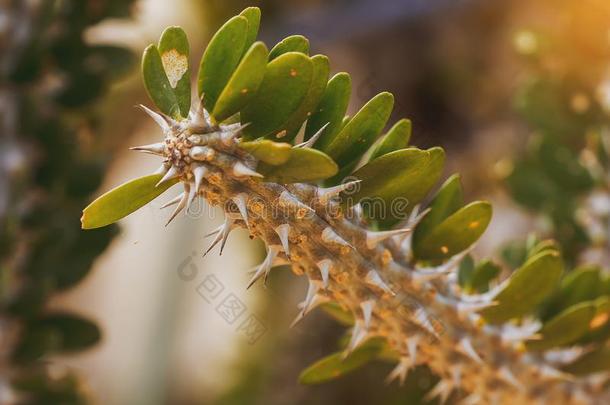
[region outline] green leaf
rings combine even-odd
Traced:
[[[488,291],[489,287],[489,283],[499,275],[502,269],[499,265],[488,259],[485,259],[478,263],[474,271],[470,280],[469,285],[470,290],[482,293]]]
[[[313,72],[313,64],[308,56],[295,52],[290,52],[282,55],[270,62],[267,67],[263,81],[255,97],[241,112],[241,122],[251,124],[243,130],[245,140],[250,140],[267,136],[277,139],[286,135],[283,127],[292,115],[299,107],[307,95],[311,83]]]
[[[212,113],[217,122],[221,122],[240,111],[246,105],[250,102],[255,95],[264,77],[266,69],[268,52],[266,46],[261,42],[256,42],[246,53],[219,96]]]
[[[338,168],[334,161],[328,156],[322,152],[308,148],[292,148],[290,158],[284,164],[277,166],[268,165],[263,162],[258,164],[257,171],[264,175],[264,181],[281,183],[283,184],[299,182],[307,182],[324,179],[332,176],[337,173]]]
[[[439,178],[444,164],[444,152],[439,148],[433,148],[427,151],[423,151],[415,148],[409,148],[392,152],[370,162],[353,173],[354,177],[361,180],[359,189],[355,194],[344,200],[344,204],[349,205],[362,202],[364,210],[372,219],[380,221],[385,224],[391,224],[397,220],[404,219],[408,214],[426,195]]]
[[[360,158],[373,143],[385,125],[393,108],[394,98],[392,94],[387,92],[382,92],[373,98],[361,108],[361,109],[331,141],[328,145],[320,148],[337,162],[340,167],[344,166]]]
[[[208,111],[213,111],[220,95],[236,69],[244,52],[247,38],[249,34],[248,19],[242,16],[235,16],[226,22],[214,35],[210,41],[201,59],[198,76],[198,90],[199,96],[204,95],[204,102],[205,106]]]
[[[271,61],[286,53],[291,52],[296,52],[304,54],[309,56],[309,43],[308,39],[301,35],[294,35],[286,38],[281,41],[273,47],[269,54],[269,61]]]
[[[554,347],[567,345],[575,341],[588,332],[589,328],[589,324],[595,315],[596,311],[596,306],[593,301],[589,301],[572,306],[565,310],[545,324],[539,332],[540,338],[527,340],[525,343],[528,350],[535,350],[537,351],[550,349]]]
[[[25,324],[21,334],[21,338],[12,355],[14,362],[26,362],[36,360],[44,355],[58,353],[71,353],[86,349],[99,342],[101,335],[99,328],[92,322],[79,316],[66,313],[55,313],[32,319]]]
[[[511,319],[520,317],[530,313],[555,289],[563,271],[563,264],[559,254],[553,251],[547,251],[528,259],[524,265],[513,273],[506,286],[494,299],[498,305],[484,309],[481,314],[487,322],[495,324],[505,322]]]
[[[470,289],[471,281],[474,275],[475,265],[473,257],[469,254],[462,259],[459,265],[458,272],[458,283],[462,289],[466,290],[467,294],[471,292]]]
[[[576,375],[581,376],[594,373],[606,371],[610,370],[610,347],[606,346],[590,351],[568,365],[563,367],[563,371]]]
[[[164,70],[174,94],[182,117],[187,117],[189,113],[191,104],[191,82],[189,62],[189,43],[185,32],[179,27],[174,26],[168,28],[163,32],[158,45],[158,50],[160,55]]]
[[[81,221],[82,229],[92,229],[102,227],[115,222],[140,208],[160,195],[180,180],[177,179],[169,180],[157,187],[154,186],[164,177],[160,174],[154,174],[135,179],[121,185],[111,190],[99,197],[83,210]]]
[[[457,211],[464,203],[463,193],[459,174],[454,174],[445,181],[431,203],[429,212],[421,221],[417,226],[413,235],[413,246],[419,248],[422,242],[434,229],[437,226],[448,217]]]
[[[395,124],[381,140],[370,156],[369,161],[393,151],[406,148],[411,137],[412,127],[411,121],[407,119],[401,119]]]
[[[316,143],[315,147],[318,149],[327,145],[341,129],[343,120],[347,110],[351,93],[351,79],[348,73],[343,72],[337,74],[330,79],[327,85],[323,95],[315,111],[308,120],[306,126],[304,139],[307,140],[320,130],[324,125],[329,124],[321,136]]]
[[[181,117],[180,107],[177,98],[167,77],[164,69],[160,54],[156,46],[151,43],[144,51],[142,59],[142,74],[145,86],[149,96],[160,111],[177,119]]]
[[[317,106],[323,94],[327,84],[330,68],[329,61],[327,57],[323,55],[317,55],[311,58],[313,65],[313,75],[310,87],[307,95],[299,107],[284,126],[287,132],[284,141],[292,141],[297,135],[303,124]]]
[[[338,322],[345,326],[354,326],[354,317],[352,313],[345,309],[337,302],[328,302],[321,305],[321,309],[323,310]]]
[[[343,376],[361,367],[377,357],[382,350],[382,346],[376,343],[365,342],[344,359],[344,352],[338,352],[323,358],[314,363],[302,372],[299,377],[299,382],[302,384],[310,385],[323,383]]]
[[[244,53],[248,50],[256,40],[258,33],[260,24],[261,16],[261,10],[257,7],[248,7],[239,14],[244,17],[248,20],[248,29],[244,46]]]
[[[413,246],[415,256],[421,260],[439,260],[448,258],[464,250],[477,241],[486,229],[491,219],[492,213],[492,207],[488,202],[478,201],[469,204],[462,208],[445,219],[431,230],[428,234],[421,238],[418,243]]]
[[[291,157],[292,145],[285,143],[274,142],[269,140],[261,139],[259,140],[242,142],[238,145],[260,161],[272,165],[280,165],[286,162]]]

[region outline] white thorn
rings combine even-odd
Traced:
[[[209,161],[213,159],[216,154],[216,152],[214,149],[207,146],[193,146],[189,152],[189,156],[193,159],[199,161]]]
[[[255,177],[261,178],[265,177],[261,174],[251,169],[241,162],[238,161],[233,165],[232,172],[235,176],[240,177]]]
[[[457,304],[457,309],[459,317],[467,316],[473,313],[478,312],[491,307],[498,305],[498,301],[494,301],[486,303],[469,303],[458,301]]]
[[[324,229],[322,233],[321,238],[323,242],[331,244],[335,244],[348,247],[352,247],[347,242],[338,235],[336,234],[332,228],[332,227],[329,226]]]
[[[333,198],[337,197],[340,193],[348,190],[352,187],[361,182],[361,180],[355,180],[332,187],[326,188],[322,188],[318,189],[317,193],[317,197],[320,204],[325,204],[332,200]]]
[[[245,193],[240,193],[238,194],[232,198],[233,203],[234,202],[238,209],[244,221],[249,228],[248,214],[247,207],[247,194]]]
[[[177,196],[171,200],[160,207],[162,209],[166,208],[172,205],[174,205],[180,202],[183,199],[185,192],[181,193]]]
[[[231,231],[234,227],[234,220],[229,216],[225,216],[225,222],[218,228],[214,231],[205,236],[210,236],[214,234],[217,235],[203,255],[205,257],[217,244],[221,242],[220,255],[222,255],[226,242]]]
[[[371,320],[373,311],[375,304],[375,300],[371,299],[370,300],[364,301],[360,304],[363,314],[364,324],[364,328],[368,330]]]
[[[168,166],[164,163],[152,174],[158,175],[156,174],[165,174],[168,170]]]
[[[417,322],[417,324],[421,326],[436,338],[440,338],[437,332],[429,318],[429,317],[426,311],[423,307],[419,307],[414,313],[414,318]]]
[[[283,224],[276,227],[275,230],[279,238],[283,248],[286,255],[289,256],[289,237],[290,225],[288,224]]]
[[[560,371],[553,367],[546,365],[539,366],[540,375],[545,379],[551,381],[556,380],[567,381],[571,381],[575,378],[565,373]]]
[[[174,211],[169,218],[165,225],[166,226],[168,226],[171,221],[184,209],[187,203],[188,196],[190,189],[189,183],[184,185],[185,190],[182,195],[182,197]]]
[[[361,323],[358,319],[353,326],[350,341],[343,356],[345,358],[357,348],[365,339],[368,333]]]
[[[266,285],[266,280],[274,262],[275,258],[280,251],[282,247],[275,245],[270,245],[267,251],[267,255],[263,262],[260,265],[252,278],[248,284],[247,289],[249,289],[259,278],[264,277],[264,282]]]
[[[197,195],[197,190],[194,186],[193,183],[190,188],[189,195],[187,201],[187,206],[186,208],[187,212],[189,211],[192,203],[196,197]]]
[[[170,117],[162,113],[159,113],[152,110],[144,105],[141,104],[137,106],[146,113],[165,131],[169,130],[170,128],[174,128],[178,127],[178,123]]]
[[[208,123],[204,106],[203,95],[198,99],[197,105],[195,109],[189,112],[190,124],[191,127],[200,129],[209,127],[209,123]]]
[[[378,272],[374,270],[370,270],[366,275],[365,281],[370,285],[374,286],[381,289],[386,292],[392,295],[396,295],[390,288],[381,278],[381,277]]]
[[[529,319],[521,322],[522,325],[516,326],[509,324],[504,325],[502,329],[501,335],[503,343],[507,343],[524,340],[531,337],[537,333],[542,326],[541,321]]]
[[[417,350],[419,342],[420,337],[416,335],[407,339],[406,343],[407,345],[407,349],[411,363],[412,367],[416,365],[417,357]]]
[[[291,323],[290,328],[294,327],[301,319],[317,306],[329,301],[329,298],[319,295],[318,293],[321,287],[319,281],[315,280],[309,279],[309,284],[307,293],[304,301],[300,304],[301,310],[293,322]]]
[[[447,400],[452,390],[452,386],[449,382],[445,380],[440,380],[435,386],[432,390],[428,392],[423,400],[430,401],[438,396],[440,404],[444,404]]]
[[[406,378],[408,372],[411,367],[411,362],[409,358],[405,356],[402,356],[399,361],[395,368],[390,372],[385,381],[388,385],[395,380],[398,379],[401,386],[403,385]]]
[[[405,229],[400,229],[385,231],[366,231],[366,244],[367,248],[372,249],[376,247],[378,243],[384,240],[395,236],[400,235],[406,234],[412,232],[412,228],[403,228]]]
[[[156,187],[157,187],[162,184],[171,179],[175,178],[179,176],[180,172],[175,166],[171,166],[169,169],[161,179],[155,186]]]
[[[364,223],[364,214],[363,210],[362,205],[361,203],[357,203],[351,207],[351,213],[353,214],[353,218],[356,222],[360,224]]]
[[[330,270],[332,266],[332,260],[328,259],[319,260],[316,264],[320,270],[324,288],[328,288]]]
[[[461,387],[461,366],[457,365],[459,366],[453,366],[452,370],[451,368],[452,380],[453,386],[457,388]]]
[[[208,168],[202,165],[195,165],[192,169],[193,174],[195,179],[195,188],[198,192],[201,187],[202,182],[205,175],[209,172]]]
[[[523,384],[517,380],[517,379],[510,369],[509,370],[508,366],[504,365],[498,369],[498,376],[502,379],[507,383],[509,384],[520,391],[524,391],[525,388]]]
[[[463,399],[459,402],[459,405],[478,405],[483,402],[482,401],[481,395],[476,393],[472,393]]]
[[[296,148],[311,148],[323,133],[330,123],[331,122],[327,123],[322,127],[310,138],[306,141],[299,144],[295,145]]]
[[[141,151],[154,154],[157,155],[162,155],[165,150],[165,144],[162,142],[158,143],[157,143],[139,146],[129,148],[131,149],[129,150]]]
[[[463,337],[460,341],[458,347],[462,353],[469,357],[469,358],[477,363],[481,364],[484,362],[483,361],[472,345],[472,344],[469,338],[465,337]]]

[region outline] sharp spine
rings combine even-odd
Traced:
[[[297,148],[310,148],[313,146],[323,133],[326,128],[330,125],[330,121],[322,127],[310,138],[308,140],[294,146]]]
[[[363,313],[364,327],[368,330],[371,322],[373,310],[375,305],[375,300],[371,299],[369,300],[363,301],[360,305],[361,308]]]
[[[206,166],[200,165],[195,165],[192,169],[193,174],[195,181],[195,188],[198,192],[199,191],[201,187],[203,179],[209,171],[209,170]]]
[[[498,375],[501,379],[507,383],[520,391],[524,391],[525,388],[522,383],[520,383],[512,372],[508,367],[509,366],[504,365],[498,369]]]
[[[215,150],[207,146],[195,146],[190,149],[189,156],[193,159],[199,161],[209,161],[213,159],[216,154]]]
[[[162,113],[156,112],[144,105],[140,104],[137,106],[146,113],[165,131],[167,131],[171,129],[175,129],[179,127],[178,123],[170,117]]]
[[[431,334],[438,339],[440,337],[437,332],[429,318],[429,317],[426,311],[423,307],[419,307],[414,313],[414,319],[416,320],[418,325],[422,327]]]
[[[167,181],[177,177],[180,175],[180,170],[174,166],[172,165],[169,169],[161,179],[155,186],[156,187],[166,182]]]
[[[185,193],[183,192],[171,200],[160,207],[162,209],[163,209],[176,204],[180,202],[183,198]]]
[[[265,177],[261,174],[251,169],[243,163],[238,161],[234,164],[232,168],[232,172],[235,176],[240,177],[253,177],[261,178]]]
[[[263,277],[265,285],[267,280],[268,275],[272,267],[276,257],[281,250],[281,247],[276,245],[270,245],[267,250],[267,255],[263,262],[259,266],[254,275],[248,284],[247,289],[249,289],[259,278]]]
[[[305,300],[301,304],[301,310],[297,316],[293,321],[290,326],[291,329],[293,327],[301,320],[312,310],[316,307],[328,301],[328,298],[324,297],[319,294],[320,286],[319,281],[309,279],[309,284],[308,289]]]
[[[361,321],[357,320],[353,326],[350,341],[347,347],[343,356],[345,358],[350,354],[360,345],[364,342],[368,334],[367,330],[363,326]]]
[[[401,387],[404,383],[408,372],[411,367],[411,363],[410,359],[406,356],[402,356],[396,366],[390,373],[387,377],[385,381],[388,385],[395,380],[398,379]]]
[[[283,224],[276,227],[275,230],[280,240],[282,246],[286,255],[289,256],[289,248],[290,250],[289,243],[289,237],[290,225],[288,224]]]
[[[165,225],[166,226],[168,226],[172,221],[185,207],[187,203],[188,197],[190,191],[190,187],[188,183],[184,185],[185,191],[183,192],[181,200],[179,201],[177,206],[169,218]]]
[[[446,402],[453,388],[452,384],[446,380],[443,379],[438,382],[432,390],[430,390],[424,398],[424,400],[429,401],[433,400],[437,396],[441,405]]]
[[[220,241],[221,242],[220,253],[221,256],[223,251],[229,235],[231,231],[234,227],[234,221],[228,214],[225,218],[225,222],[218,228],[214,231],[205,236],[210,236],[216,234],[216,236],[206,251],[203,255],[204,258]]]
[[[472,345],[471,341],[468,337],[464,337],[459,341],[459,345],[458,347],[462,353],[468,357],[472,360],[479,364],[483,364],[483,361]]]
[[[326,204],[341,193],[347,190],[361,182],[361,180],[355,180],[332,187],[326,188],[320,188],[317,192],[317,196],[318,202],[322,204]]]
[[[351,245],[348,243],[338,235],[335,232],[332,228],[333,227],[327,226],[323,231],[321,237],[322,241],[326,243],[335,244],[351,248]]]
[[[234,202],[238,209],[244,221],[249,228],[248,214],[247,207],[247,194],[245,193],[240,193],[238,194],[232,198],[233,203]]]
[[[165,150],[165,144],[162,142],[158,143],[157,143],[139,146],[131,147],[130,150],[140,151],[157,155],[161,155],[162,156]]]
[[[390,288],[382,279],[378,272],[375,270],[370,270],[366,275],[365,281],[370,285],[379,288],[388,293],[392,295],[396,295]]]
[[[399,235],[407,234],[413,231],[411,228],[403,228],[405,229],[400,229],[385,231],[366,231],[366,244],[367,248],[372,249],[376,247],[378,243],[386,239]]]
[[[332,260],[328,259],[319,260],[316,264],[320,271],[323,283],[324,288],[328,288],[330,270],[332,266]]]

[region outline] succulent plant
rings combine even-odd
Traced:
[[[186,34],[178,27],[168,27],[157,44],[145,49],[142,62],[143,81],[158,111],[141,107],[161,128],[162,138],[159,143],[132,148],[159,156],[163,161],[158,171],[123,184],[96,199],[83,211],[82,227],[88,229],[106,226],[135,211],[179,183],[184,191],[164,206],[174,206],[168,223],[200,197],[224,210],[226,217],[205,254],[218,245],[223,249],[231,230],[239,226],[265,242],[268,254],[247,285],[265,281],[273,267],[284,263],[309,280],[308,292],[299,309],[295,323],[319,305],[352,327],[343,349],[306,369],[300,381],[314,384],[337,377],[378,357],[397,363],[388,379],[403,381],[411,368],[425,363],[440,379],[427,396],[445,401],[451,394],[467,403],[577,403],[600,403],[607,399],[604,385],[610,363],[602,331],[608,328],[608,281],[600,279],[598,295],[574,296],[576,280],[561,279],[565,268],[559,251],[552,241],[533,241],[517,263],[513,274],[499,282],[500,268],[491,261],[474,262],[467,254],[491,222],[491,204],[481,201],[465,204],[459,176],[450,176],[440,187],[426,210],[419,207],[442,176],[445,155],[441,148],[422,150],[408,145],[411,128],[409,120],[401,120],[379,139],[390,115],[394,97],[385,91],[372,98],[352,117],[345,116],[351,91],[350,75],[341,72],[329,79],[329,60],[323,55],[309,56],[309,42],[301,36],[288,37],[270,50],[256,38],[261,16],[258,8],[248,8],[225,23],[212,38],[201,60],[197,79],[198,100],[191,104],[189,50]],[[558,293],[573,296],[572,302],[556,298]]]

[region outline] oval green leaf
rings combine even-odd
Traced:
[[[191,104],[191,82],[189,62],[189,43],[185,32],[179,27],[175,26],[168,28],[163,32],[158,45],[158,49],[164,70],[174,94],[182,117],[187,117],[189,113]]]
[[[154,186],[162,179],[162,174],[154,174],[135,179],[121,185],[111,190],[99,197],[83,210],[83,214],[81,218],[82,229],[92,229],[102,227],[113,223],[135,211],[153,200],[179,181],[178,179],[169,180],[157,187]]]
[[[401,119],[395,124],[381,140],[370,156],[369,161],[393,151],[406,148],[410,139],[412,131],[412,122],[408,119]]]
[[[341,129],[342,125],[348,106],[351,93],[351,78],[349,74],[342,72],[332,77],[328,82],[323,95],[315,111],[308,120],[306,126],[304,139],[307,140],[320,130],[324,125],[329,124],[314,146],[318,149],[327,145]]]
[[[262,139],[260,140],[242,142],[238,145],[260,161],[272,165],[280,165],[286,162],[290,158],[292,149],[292,144],[275,142],[268,140]]]
[[[198,90],[199,96],[204,95],[204,102],[205,106],[208,111],[213,111],[218,98],[229,81],[232,75],[239,63],[244,51],[249,28],[248,18],[241,16],[235,16],[226,22],[215,34],[210,41],[201,59],[198,76]]]
[[[290,52],[282,55],[270,62],[267,67],[263,81],[256,95],[246,107],[241,111],[241,122],[250,124],[243,131],[245,140],[250,140],[262,137],[267,137],[275,139],[280,139],[287,134],[283,127],[292,115],[299,107],[307,95],[311,83],[313,72],[313,64],[308,56],[295,52]]]
[[[332,139],[328,145],[320,148],[323,151],[333,158],[338,164],[341,167],[359,159],[374,142],[386,123],[393,108],[394,98],[392,94],[387,92],[382,92],[367,102],[336,136]]]
[[[284,54],[290,52],[298,52],[309,56],[309,43],[308,39],[301,35],[293,35],[284,39],[277,44],[273,47],[269,54],[269,62]]]
[[[521,317],[530,313],[555,289],[561,277],[563,270],[563,265],[560,255],[554,251],[546,251],[528,259],[524,265],[513,273],[506,287],[502,289],[494,299],[497,303],[496,305],[482,310],[481,314],[486,321],[493,324],[502,323],[514,318]]]
[[[425,151],[415,148],[409,148],[392,152],[370,162],[353,173],[354,177],[361,180],[359,191],[343,201],[346,205],[350,205],[361,202],[368,216],[387,225],[406,218],[408,214],[427,194],[440,177],[444,162],[444,152],[439,148],[435,148]],[[378,201],[383,206],[378,210]],[[375,213],[380,211],[380,215]]]
[[[382,350],[382,346],[375,342],[371,344],[367,341],[345,358],[343,352],[338,352],[323,358],[314,363],[302,372],[299,377],[299,382],[302,384],[310,385],[323,383],[343,376],[361,367],[377,357]]]
[[[594,373],[602,372],[610,370],[610,347],[606,346],[590,351],[568,365],[563,367],[563,371],[576,375],[581,376]]]
[[[423,236],[417,243],[413,245],[413,250],[416,257],[421,260],[440,260],[449,258],[471,246],[473,243],[477,241],[486,229],[491,219],[492,213],[492,208],[490,203],[482,201],[478,201],[467,205],[454,213],[433,228],[428,234]]]
[[[240,15],[246,18],[248,22],[248,29],[244,46],[244,53],[249,49],[256,40],[258,34],[261,18],[261,10],[257,7],[248,7],[241,12]]]
[[[539,332],[537,338],[527,340],[525,343],[527,349],[537,351],[550,349],[556,347],[568,345],[574,342],[587,333],[589,329],[589,325],[596,313],[596,304],[592,300],[569,307],[545,324]]]
[[[221,122],[238,112],[254,97],[264,77],[267,64],[267,60],[268,52],[266,46],[261,42],[257,42],[248,50],[219,96],[212,112],[212,115],[217,122]]]
[[[298,109],[292,115],[284,127],[287,132],[284,141],[292,141],[297,135],[303,124],[312,113],[317,106],[323,94],[327,84],[330,68],[329,59],[323,55],[317,55],[311,58],[313,65],[313,76],[309,90],[305,98]]]
[[[176,95],[165,72],[160,54],[158,49],[155,45],[151,44],[144,51],[142,59],[142,75],[145,87],[149,96],[159,110],[168,115],[178,119],[182,117],[178,100]]]
[[[262,162],[257,166],[257,171],[264,175],[264,181],[275,182],[285,184],[299,182],[307,182],[325,179],[336,174],[338,170],[336,163],[328,156],[322,152],[308,148],[292,148],[290,157],[284,164],[276,166],[266,164]]]

